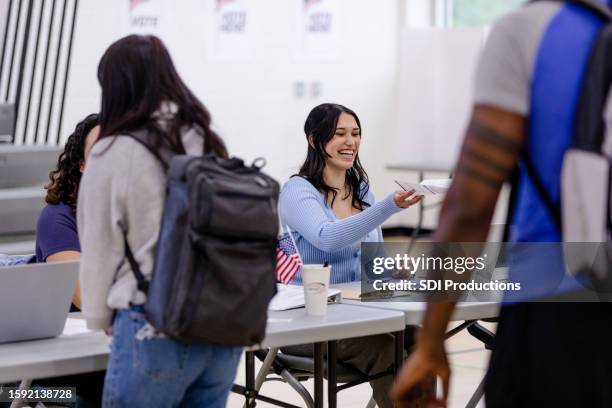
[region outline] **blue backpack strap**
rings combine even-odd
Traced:
[[[527,174],[540,198],[550,215],[559,233],[562,233],[561,209],[559,204],[555,203],[546,189],[544,183],[539,176],[533,161],[529,153],[528,149],[524,149],[521,157]],[[553,0],[568,3],[572,3],[588,9],[609,23],[612,22],[612,12],[608,7],[601,3],[594,0]],[[595,58],[598,56],[593,54],[590,59],[587,70],[588,73],[594,68],[592,64],[602,64],[601,58]],[[583,89],[579,104],[592,104],[593,101],[585,101],[585,90]],[[579,106],[578,111],[578,122],[579,122],[581,111]],[[583,79],[583,86],[587,78]],[[594,52],[597,54],[598,47]]]

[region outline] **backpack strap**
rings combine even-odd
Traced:
[[[528,176],[532,182],[537,192],[545,206],[559,233],[562,233],[561,211],[560,206],[555,203],[550,196],[544,186],[544,184],[539,176],[527,148],[523,150],[522,159]]]
[[[185,168],[196,158],[188,155],[177,155],[172,160],[169,168],[168,169],[168,180],[175,179],[179,179],[184,176],[185,172]]]
[[[525,166],[527,176],[530,178],[540,198],[544,204],[559,233],[562,233],[562,221],[560,204],[555,204],[545,188],[543,183],[537,172],[534,164],[526,148],[522,154],[522,160]],[[539,1],[556,1],[570,4],[571,3],[578,5],[591,11],[600,17],[608,23],[612,22],[612,10],[607,6],[597,0],[532,0],[532,2]],[[591,133],[592,129],[578,129],[583,133]],[[581,96],[580,104],[585,102],[581,99],[585,96]],[[589,95],[589,99],[593,99],[593,95]],[[583,112],[578,112],[578,115],[583,114]],[[594,64],[591,60],[590,64]]]
[[[525,167],[527,176],[532,182],[540,198],[544,204],[559,233],[562,233],[562,222],[560,206],[554,203],[545,188],[544,184],[539,176],[528,151],[524,148],[521,159]],[[502,242],[508,242],[510,238],[510,229],[512,224],[518,198],[519,180],[519,166],[516,167],[511,176],[511,189]]]
[[[129,137],[135,140],[145,147],[160,163],[166,172],[169,169],[172,159],[176,154],[167,145],[162,143],[157,149],[150,142],[150,132],[146,129],[140,129],[119,136]],[[134,256],[130,246],[127,240],[127,234],[124,233],[124,252],[133,273],[137,282],[137,288],[146,295],[148,293],[149,283],[144,276]]]
[[[158,147],[151,144],[150,130],[144,129],[140,129],[138,130],[129,132],[118,136],[129,137],[135,140],[145,147],[161,164],[165,172],[169,169],[172,158],[177,154],[161,139]]]
[[[143,275],[127,241],[127,235],[125,238],[125,254],[127,258],[133,273],[137,281],[137,286],[138,290],[142,292],[146,295],[148,292],[149,287],[149,283]]]
[[[512,224],[514,215],[516,208],[516,204],[518,200],[519,177],[519,169],[518,165],[516,165],[510,176],[510,193],[506,217],[502,239],[502,242],[509,242],[510,238]]]

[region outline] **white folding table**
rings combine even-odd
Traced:
[[[398,311],[404,313],[405,325],[420,325],[424,315],[427,303],[422,301],[407,301],[403,299],[410,299],[411,294],[407,294],[406,296],[394,298],[387,300],[372,300],[366,301],[351,299],[342,299],[343,303],[376,310],[389,310]],[[470,327],[476,325],[477,320],[496,318],[499,314],[500,302],[470,302],[458,302],[451,317],[451,321],[455,322],[459,321],[463,321],[463,323],[447,332],[446,337],[447,339],[465,329],[471,330]],[[474,408],[484,393],[484,378],[468,402],[465,408]],[[344,284],[334,285],[333,287],[340,290],[345,289],[353,293],[359,293],[361,288],[361,282],[353,282]],[[423,298],[420,295],[415,293],[414,298]]]
[[[315,344],[315,406],[323,407],[324,347],[325,343],[331,344],[327,359],[336,358],[333,354],[335,340],[391,332],[399,334],[396,343],[403,344],[404,315],[400,312],[388,310],[365,309],[357,305],[334,304],[329,306],[327,315],[323,317],[308,317],[303,308],[280,312],[270,312],[265,337],[260,345],[249,349],[247,361],[247,385],[241,389],[251,403],[255,398],[261,398],[254,389],[254,369],[253,350],[260,348],[273,348],[308,343]],[[94,332],[74,327],[85,325],[79,315],[71,315],[63,335],[56,338],[0,344],[0,383],[22,381],[22,386],[28,386],[32,379],[54,377],[102,370],[106,369],[110,348],[110,337],[102,332]],[[330,381],[330,406],[335,406],[335,381]],[[330,364],[328,376],[335,376],[335,364]]]
[[[45,339],[4,344],[0,344],[0,383],[19,381],[26,379],[47,378],[102,370],[106,368],[110,347],[110,338],[102,332],[87,332],[78,334],[63,334],[56,338]]]
[[[328,403],[330,408],[336,407],[337,382],[336,377],[336,340],[359,337],[392,332],[395,336],[395,369],[400,368],[403,358],[404,328],[405,330],[404,314],[399,311],[367,309],[358,305],[340,304],[329,304],[326,316],[319,317],[307,316],[304,308],[270,313],[265,338],[261,344],[247,351],[246,362],[246,387],[235,385],[233,391],[246,396],[246,407],[252,406],[255,399],[286,407],[291,405],[259,394],[258,391],[272,363],[273,358],[267,359],[261,368],[259,379],[255,379],[254,350],[270,348],[270,353],[275,354],[279,347],[302,344],[314,343],[314,407],[323,407],[324,350],[327,342],[328,392]]]

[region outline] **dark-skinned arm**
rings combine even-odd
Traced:
[[[525,118],[521,115],[505,110],[489,106],[478,105],[474,108],[464,141],[453,181],[442,206],[437,230],[434,235],[434,242],[485,242],[500,191],[504,183],[508,181],[519,159],[521,149],[525,139]],[[432,376],[440,376],[443,382],[443,397],[436,404],[445,407],[448,395],[450,372],[444,347],[445,332],[454,308],[455,302],[428,302],[421,329],[418,334],[416,347],[401,372],[392,391],[392,396],[397,400],[403,400],[410,390]]]

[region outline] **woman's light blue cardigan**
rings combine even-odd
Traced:
[[[359,213],[344,219],[338,219],[326,201],[324,195],[303,177],[295,176],[284,184],[280,196],[280,205],[281,223],[291,231],[301,256],[305,264],[321,264],[328,261],[332,267],[330,283],[343,283],[361,280],[360,251],[360,242],[383,242],[381,224],[392,215],[402,210],[394,202],[393,193],[377,203],[369,190],[364,201],[371,205]],[[299,271],[292,283],[301,283]]]

